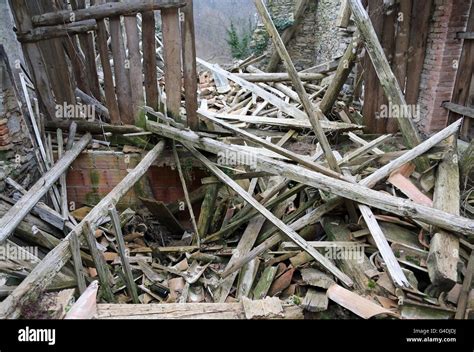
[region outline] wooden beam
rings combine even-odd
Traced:
[[[71,257],[70,244],[70,238],[75,232],[78,236],[82,235],[84,227],[86,221],[94,225],[101,218],[107,215],[108,207],[117,203],[133,186],[146,172],[159,155],[163,152],[165,143],[160,141],[125,178],[87,214],[85,218],[70,232],[68,236],[64,239],[51,251],[44,258],[12,293],[10,296],[0,303],[0,318],[14,317],[18,317],[22,305],[32,299],[36,298],[51,281],[55,274],[58,273]]]
[[[474,118],[474,108],[469,107],[454,103],[450,102],[446,102],[442,104],[442,106],[450,111],[462,116],[466,116],[472,118]]]
[[[86,134],[80,141],[76,143],[72,149],[66,152],[62,158],[46,173],[38,180],[35,184],[0,220],[0,243],[3,243],[13,232],[18,225],[22,220],[49,190],[89,143],[92,138],[90,134]]]
[[[180,11],[184,16],[184,20],[182,26],[182,43],[183,69],[184,83],[187,126],[192,130],[198,130],[199,126],[199,119],[197,115],[198,104],[197,89],[198,91],[197,80],[196,48],[195,39],[194,12],[193,9],[193,0],[185,0],[187,5],[180,9]]]
[[[448,292],[457,283],[458,272],[457,267],[459,259],[459,239],[451,233],[443,231],[437,231],[431,240],[429,253],[427,263],[429,276],[432,284],[440,289],[444,292]],[[461,201],[460,186],[460,176],[457,149],[456,137],[452,135],[449,139],[449,150],[445,155],[438,168],[436,176],[433,205],[436,208],[455,215],[460,215],[460,205]]]
[[[96,30],[97,26],[96,21],[92,20],[88,20],[62,25],[50,26],[35,28],[27,32],[21,32],[17,33],[17,38],[19,42],[24,43],[30,42],[34,42],[67,36],[72,36],[78,34]]]
[[[257,170],[263,170],[283,176],[289,179],[315,187],[327,192],[364,204],[399,215],[421,221],[468,236],[474,235],[474,223],[466,218],[457,216],[433,208],[415,204],[411,201],[388,195],[366,188],[384,178],[388,176],[385,172],[395,170],[390,170],[394,165],[399,167],[406,163],[405,155],[398,159],[388,167],[384,168],[384,173],[379,172],[368,177],[359,184],[353,184],[326,176],[306,169],[305,168],[247,152],[233,146],[205,137],[201,137],[191,131],[183,131],[170,127],[148,121],[147,125],[148,129],[165,137],[193,145],[215,154],[227,149],[246,159],[256,163]],[[434,140],[430,140],[429,142],[421,145],[409,157],[417,157],[422,150]],[[449,131],[454,133],[458,130],[460,121],[450,127]],[[442,131],[445,136],[449,132]],[[405,162],[399,165],[403,159]]]
[[[70,130],[71,126],[75,123],[77,132],[88,132],[92,134],[103,134],[104,132],[121,135],[119,134],[138,133],[145,131],[138,127],[131,125],[124,125],[120,126],[116,125],[112,125],[96,122],[90,122],[83,120],[62,120],[57,119],[49,121],[45,121],[45,126],[46,130],[53,131],[59,128],[63,130]]]
[[[93,19],[98,20],[109,17],[113,17],[131,15],[143,12],[171,8],[177,8],[184,6],[184,2],[179,0],[137,0],[132,2],[118,3],[112,3],[90,6],[87,8],[74,11],[64,10],[33,16],[31,20],[34,26],[41,26],[58,25],[68,23]]]

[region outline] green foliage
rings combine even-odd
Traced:
[[[249,22],[249,27],[247,30],[243,30],[241,34],[239,34],[233,22],[232,21],[230,27],[226,30],[227,34],[227,42],[231,50],[231,54],[233,58],[238,59],[243,59],[249,56],[251,51],[250,48],[250,44],[252,36],[253,31],[250,20]]]

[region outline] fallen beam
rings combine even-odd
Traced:
[[[305,168],[253,154],[209,138],[202,137],[190,131],[183,131],[167,126],[148,121],[147,126],[149,130],[162,136],[174,139],[180,142],[187,143],[212,153],[217,154],[223,150],[228,150],[242,156],[242,160],[249,160],[259,170],[264,170],[322,190],[357,202],[402,216],[407,217],[465,235],[474,236],[474,224],[471,220],[428,207],[416,204],[410,201],[381,193],[367,188],[372,186],[388,175],[380,173],[373,174],[365,179],[359,184],[352,184],[342,181],[305,169]],[[385,172],[402,162],[401,167],[406,161],[406,154],[399,159],[383,168]],[[453,135],[459,127],[459,123],[454,123],[449,129]],[[428,143],[419,146],[418,153],[434,141],[429,139]],[[412,154],[413,159],[421,154]],[[448,134],[445,129],[443,135]]]
[[[106,196],[97,204],[77,226],[51,251],[44,258],[12,293],[4,301],[0,303],[0,318],[2,319],[18,317],[21,306],[26,302],[37,297],[51,281],[54,277],[71,258],[70,243],[70,238],[74,235],[81,236],[86,222],[94,224],[100,219],[107,215],[109,207],[118,203],[118,202],[146,172],[159,155],[163,152],[165,143],[161,141],[147,154],[134,170],[133,170]]]
[[[291,81],[291,77],[286,73],[240,73],[242,74],[237,74],[237,76],[250,82],[263,82],[267,83],[270,82],[286,82]],[[320,80],[326,77],[326,75],[318,73],[298,73],[299,78],[303,81],[311,81]]]
[[[46,173],[34,185],[0,220],[0,243],[2,243],[12,234],[16,227],[20,224],[22,220],[33,208],[56,182],[89,143],[92,138],[90,134],[86,134],[75,144],[71,150],[67,151],[61,159]]]

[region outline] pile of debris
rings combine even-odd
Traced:
[[[132,126],[96,125],[101,132],[159,141],[113,190],[95,206],[68,212],[64,172],[92,140],[90,124],[81,123],[82,131],[68,125],[69,135],[65,144],[59,131],[56,140],[58,160],[28,192],[12,180],[8,183],[17,194],[16,202],[4,196],[0,201],[0,242],[19,252],[28,251],[19,245],[41,246],[43,253],[28,253],[24,259],[2,261],[0,317],[36,316],[33,303],[44,302],[55,318],[290,318],[363,318],[382,317],[409,319],[431,318],[444,319],[473,317],[474,305],[473,199],[470,176],[473,167],[473,143],[465,150],[456,140],[462,119],[422,142],[411,120],[400,118],[401,135],[363,135],[363,118],[355,107],[339,98],[364,41],[388,97],[399,106],[407,105],[374,33],[364,22],[364,10],[351,1],[352,11],[361,36],[352,42],[341,60],[297,73],[261,0],[255,3],[288,73],[264,73],[251,65],[261,58],[248,58],[228,71],[198,59],[206,71],[200,75],[200,129],[194,132],[164,114],[147,107],[146,131]],[[140,179],[165,148],[165,140],[169,139],[185,197],[172,205],[142,197],[143,209],[116,211],[117,202]],[[180,161],[183,151],[192,154],[210,173],[199,190],[189,191]],[[49,192],[61,203],[62,215],[39,201]],[[74,291],[62,289],[78,286],[81,296],[69,311]],[[189,222],[183,223],[176,219],[179,212],[189,212]],[[50,137],[48,155],[53,160],[53,143]],[[200,211],[195,213],[195,205],[202,200]]]

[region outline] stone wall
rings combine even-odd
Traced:
[[[287,48],[297,69],[302,70],[318,64],[332,60],[341,56],[352,38],[352,32],[336,27],[336,23],[340,10],[341,0],[312,0],[309,4],[306,10],[303,20],[289,44]],[[293,23],[294,19],[294,13],[297,0],[267,0],[267,6],[278,29],[280,30],[287,24]],[[261,24],[255,33],[261,38],[264,30]],[[272,53],[271,43],[269,43],[268,50]],[[280,70],[284,69],[281,65]],[[264,66],[263,62],[260,66]]]

